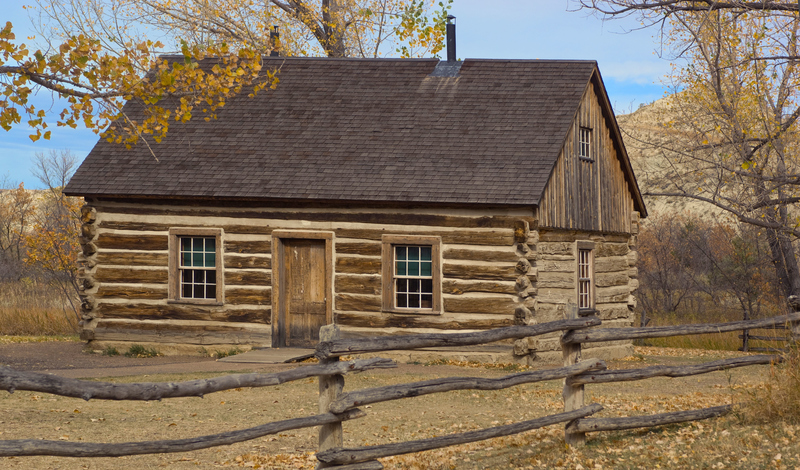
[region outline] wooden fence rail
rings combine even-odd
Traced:
[[[119,384],[76,380],[0,367],[0,390],[26,390],[86,399],[127,400],[157,400],[165,398],[198,396],[241,387],[265,387],[311,377],[319,377],[319,414],[269,423],[246,429],[199,437],[175,440],[120,443],[83,443],[35,440],[0,440],[0,456],[47,455],[81,457],[108,457],[152,453],[182,452],[239,442],[292,429],[321,426],[318,457],[320,468],[337,468],[341,470],[369,470],[382,468],[378,458],[433,449],[514,434],[558,423],[565,423],[565,440],[570,444],[581,444],[588,432],[648,427],[715,417],[729,412],[733,405],[644,416],[612,418],[588,418],[603,409],[599,404],[584,404],[584,388],[586,384],[620,382],[659,377],[681,377],[780,361],[782,356],[765,355],[719,360],[688,366],[657,366],[624,370],[606,370],[605,362],[595,359],[581,360],[581,343],[625,340],[773,327],[786,324],[795,338],[800,334],[800,312],[769,319],[702,325],[646,328],[591,328],[602,324],[597,317],[578,317],[576,305],[569,304],[567,319],[535,325],[510,327],[473,333],[416,335],[354,339],[341,339],[336,325],[323,326],[315,353],[321,364],[301,366],[291,370],[267,374],[242,374],[176,383],[147,383]],[[366,416],[357,406],[456,390],[498,390],[523,384],[564,378],[564,412],[503,426],[421,440],[349,449],[342,448],[342,422]],[[437,347],[458,347],[540,335],[562,331],[563,367],[546,370],[517,373],[494,379],[471,377],[451,377],[342,393],[345,374],[397,366],[392,360],[379,358],[338,361],[341,355]]]

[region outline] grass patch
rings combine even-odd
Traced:
[[[732,331],[734,332],[717,333],[694,335],[689,335],[660,338],[652,338],[644,340],[644,345],[648,346],[691,349],[697,349],[727,351],[736,351],[742,347],[742,341],[739,337],[742,331]]]
[[[796,346],[785,356],[785,362],[771,365],[767,379],[756,388],[746,392],[746,397],[740,411],[740,416],[745,423],[775,423],[782,422],[794,424],[800,424],[800,350]]]
[[[118,350],[114,347],[112,346],[108,346],[102,351],[102,355],[107,356],[119,356],[120,354]]]
[[[10,335],[6,336],[0,336],[0,344],[29,343],[50,342],[54,341],[67,342],[77,342],[81,341],[78,335],[65,335],[39,336]]]
[[[127,357],[136,358],[143,358],[158,357],[163,355],[159,351],[154,348],[147,348],[141,345],[135,344],[134,343],[124,355]]]
[[[243,353],[244,351],[237,347],[231,348],[226,351],[222,350],[218,350],[210,351],[203,347],[199,351],[201,355],[218,359],[226,357],[233,356]]]
[[[55,336],[73,336],[78,330],[77,320],[69,305],[65,304],[60,292],[57,288],[44,283],[26,279],[18,282],[0,282],[0,335],[9,335],[22,337]]]
[[[417,361],[408,362],[409,364],[430,366],[443,365],[474,368],[496,369],[511,372],[517,372],[530,370],[530,367],[526,365],[513,363],[485,363],[474,361],[459,361],[447,359],[437,359],[437,360],[421,363]]]

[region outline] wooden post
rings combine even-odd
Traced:
[[[788,352],[792,348],[800,348],[800,321],[792,321],[789,325],[791,338],[791,342],[786,349]],[[789,297],[788,302],[793,312],[800,312],[800,297],[793,295]]]
[[[344,376],[338,374],[329,376],[319,376],[319,413],[328,413],[330,404],[338,398],[342,393],[344,382]],[[341,422],[334,423],[321,426],[319,432],[319,452],[335,448],[341,448],[343,445],[343,431]],[[340,329],[338,325],[333,324],[320,327],[320,341],[332,341],[340,338]],[[319,360],[321,364],[331,363],[339,361],[339,356]],[[333,466],[320,462],[316,468],[324,468]]]
[[[584,384],[568,385],[566,378],[562,394],[565,412],[573,411],[584,407]],[[564,361],[564,366],[569,366],[578,363],[581,359],[581,343],[568,343],[566,344],[562,342],[562,353]],[[572,431],[567,423],[565,430],[565,442],[569,445],[581,445],[585,444],[585,433]],[[578,305],[571,301],[567,303],[566,315],[567,319],[573,319],[578,318]]]

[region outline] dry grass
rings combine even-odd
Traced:
[[[649,346],[673,348],[698,349],[709,350],[732,351],[737,351],[742,345],[742,341],[739,337],[740,331],[718,333],[695,335],[690,335],[660,338],[652,338],[644,341],[644,345]]]
[[[785,363],[773,364],[770,368],[767,380],[748,393],[741,411],[743,421],[750,423],[767,423],[784,422],[794,424],[800,424],[800,352],[795,346],[786,356]]]
[[[63,298],[57,288],[34,281],[23,281],[11,283],[0,283],[0,335],[29,336],[75,335],[78,330],[77,320],[69,305],[64,305]]]

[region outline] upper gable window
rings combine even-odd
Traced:
[[[592,128],[581,127],[579,130],[578,155],[579,159],[584,161],[593,162],[592,148],[591,144],[592,140]]]

